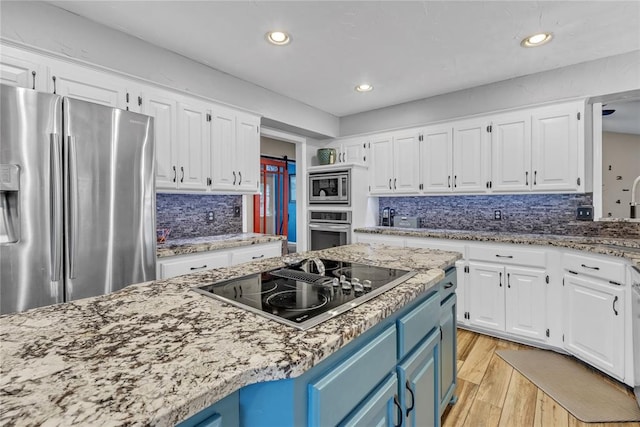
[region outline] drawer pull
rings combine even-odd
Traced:
[[[444,289],[448,289],[454,286],[455,285],[451,282],[448,282],[448,283],[444,285]]]
[[[600,268],[598,267],[594,267],[588,266],[584,264],[582,264],[580,265],[584,268],[595,270],[600,270]]]
[[[200,267],[190,267],[190,270],[196,270],[203,269],[207,267],[206,263],[205,265],[204,265]]]
[[[511,255],[507,255],[507,256],[496,254],[496,257],[501,258],[506,258],[511,259],[514,257]]]
[[[264,254],[263,254],[259,256],[252,256],[252,259],[257,259],[264,258]]]
[[[616,309],[616,304],[618,300],[618,296],[615,296],[612,304],[612,308],[616,316],[618,316],[618,311]]]
[[[394,405],[395,405],[397,409],[397,413],[399,414],[399,423],[393,426],[395,427],[399,427],[403,425],[403,415],[404,415],[400,404],[397,395],[395,395],[394,398]]]
[[[415,398],[414,393],[411,387],[409,380],[406,380],[405,386],[408,391],[410,392],[411,396],[411,406],[407,408],[406,413],[406,417],[408,418],[411,411],[414,409],[415,405]]]

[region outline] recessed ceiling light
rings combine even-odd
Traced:
[[[289,35],[285,32],[281,31],[274,31],[266,33],[266,40],[275,45],[285,45],[289,43],[291,39]]]
[[[373,86],[371,84],[365,83],[363,83],[356,86],[355,89],[358,92],[368,92],[372,90],[373,90]]]
[[[524,38],[521,42],[521,47],[535,47],[543,45],[549,42],[553,37],[552,33],[538,33]]]

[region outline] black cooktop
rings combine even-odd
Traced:
[[[287,267],[217,282],[194,289],[199,292],[251,311],[288,325],[305,330],[342,313],[376,296],[413,276],[415,272],[404,270],[372,266],[364,264],[313,258],[295,262]]]

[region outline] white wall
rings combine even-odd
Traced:
[[[337,117],[282,95],[216,70],[154,45],[42,2],[20,1],[0,1],[0,34],[2,38],[22,43],[66,56],[82,60],[158,83],[213,99],[261,114],[272,128],[283,124],[282,128],[308,131],[309,135],[337,136],[340,123]]]
[[[640,89],[640,51],[633,52],[521,77],[380,109],[343,117],[340,120],[340,135],[343,136],[418,125],[465,116],[576,97],[589,97]]]

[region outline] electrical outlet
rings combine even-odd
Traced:
[[[214,212],[213,211],[209,211],[208,213],[207,211],[206,220],[209,224],[210,223],[214,222],[215,218]]]
[[[494,220],[501,220],[502,218],[501,210],[494,210]]]
[[[241,215],[241,207],[239,206],[234,206],[234,217],[240,217]]]
[[[576,215],[576,219],[579,220],[593,220],[593,206],[579,206],[577,209]]]

